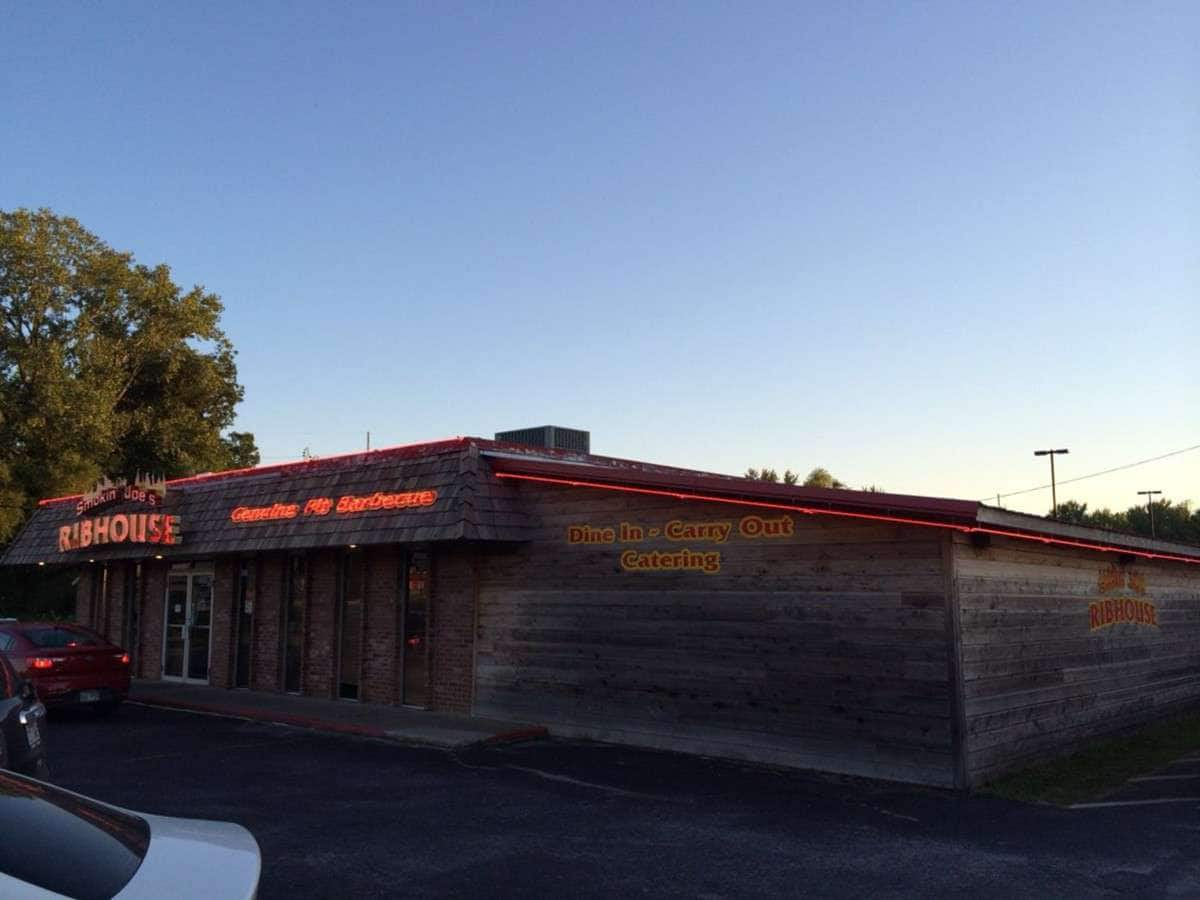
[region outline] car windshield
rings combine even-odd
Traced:
[[[0,772],[0,867],[2,873],[49,891],[75,898],[110,898],[121,891],[137,871],[149,847],[150,831],[145,820],[45,784],[6,772]]]
[[[63,626],[24,629],[24,636],[38,648],[61,648],[75,646],[98,646],[102,644],[101,640],[94,635],[79,629]]]

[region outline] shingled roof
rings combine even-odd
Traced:
[[[57,549],[59,527],[78,521],[75,496],[42,501],[0,561],[0,565],[74,564],[84,560],[137,559],[159,551],[166,558],[192,558],[222,554],[359,545],[447,541],[521,541],[529,538],[534,524],[522,503],[522,483],[532,481],[586,489],[608,488],[643,494],[661,494],[687,500],[767,506],[821,515],[861,517],[989,535],[1030,539],[1077,547],[1200,564],[1200,547],[1068,524],[987,507],[974,501],[792,486],[566,450],[554,450],[467,437],[257,468],[207,474],[171,481],[162,513],[179,516],[183,541],[178,545],[108,544],[62,553]],[[230,516],[235,508],[301,503],[316,497],[368,496],[377,492],[437,491],[436,501],[429,506],[237,523]],[[145,507],[125,503],[108,508],[105,513],[146,512]]]
[[[183,479],[170,482],[162,513],[180,516],[182,540],[178,545],[107,544],[65,553],[57,551],[58,527],[76,522],[76,495],[43,502],[10,546],[1,562],[8,565],[78,563],[81,557],[99,560],[143,558],[153,551],[170,559],[221,554],[356,545],[458,540],[515,541],[525,538],[529,525],[516,496],[517,488],[490,477],[476,443],[467,438],[440,442]],[[398,492],[437,491],[437,499],[431,506],[240,523],[231,520],[235,508],[304,503],[313,497],[367,496],[377,492]],[[122,503],[105,509],[105,514],[147,511],[136,503]]]

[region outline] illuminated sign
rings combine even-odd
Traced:
[[[110,544],[130,543],[136,544],[178,545],[182,542],[179,516],[156,513],[125,513],[85,519],[58,528],[58,551],[64,552]]]
[[[270,521],[289,520],[304,517],[319,517],[331,514],[352,514],[380,510],[393,510],[430,507],[436,502],[438,495],[436,490],[415,491],[394,493],[377,492],[367,495],[345,495],[335,499],[328,497],[315,497],[299,502],[275,503],[259,506],[238,506],[230,513],[230,520],[237,524],[244,524]]]
[[[1089,631],[1095,631],[1123,623],[1159,627],[1156,605],[1149,600],[1119,596],[1112,598],[1105,598],[1089,603]],[[1144,596],[1146,592],[1145,575],[1110,565],[1099,572],[1097,587],[1101,593],[1114,593],[1127,589],[1134,594]]]
[[[162,478],[155,478],[139,473],[131,484],[123,478],[112,480],[105,478],[100,481],[90,490],[84,493],[76,504],[76,514],[81,516],[87,513],[118,502],[139,502],[151,507],[161,507],[164,501],[166,492],[166,480]]]
[[[795,533],[795,523],[790,515],[764,516],[751,514],[738,520],[694,521],[673,519],[659,526],[653,526],[622,522],[616,525],[572,524],[567,526],[566,537],[569,545],[588,545],[641,544],[653,541],[694,544],[725,544],[735,536],[752,540],[792,537]],[[697,572],[709,575],[718,573],[721,568],[721,552],[717,550],[697,550],[685,545],[682,549],[625,549],[620,553],[619,562],[622,570],[629,573]]]

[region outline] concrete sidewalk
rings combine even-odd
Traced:
[[[455,749],[482,744],[503,743],[547,737],[547,729],[541,726],[378,704],[324,699],[293,695],[134,679],[128,701],[151,706],[194,711],[397,741],[403,743]]]

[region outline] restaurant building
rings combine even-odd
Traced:
[[[77,618],[131,650],[140,677],[451,711],[549,726],[552,733],[932,785],[969,787],[1007,770],[1200,702],[1200,548],[1076,526],[957,500],[787,486],[592,455],[583,432],[541,429],[517,437],[546,445],[463,438],[161,482],[140,476],[41,504],[2,559],[8,565],[77,567]]]

